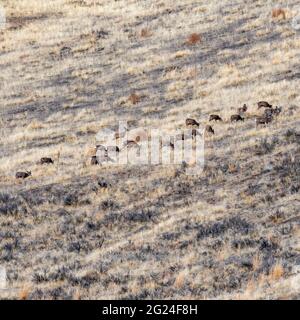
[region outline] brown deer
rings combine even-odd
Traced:
[[[232,115],[230,119],[231,119],[231,123],[232,122],[244,121],[244,118],[237,114],[236,115]]]
[[[221,117],[218,115],[212,114],[211,116],[210,114],[209,121],[223,121]]]
[[[272,116],[268,116],[264,115],[266,116],[260,116],[255,118],[256,128],[259,125],[263,124],[264,125],[265,125],[272,122],[272,118],[273,120]]]
[[[271,108],[265,109],[264,114],[264,116],[268,117],[277,116],[282,112],[282,107],[280,107],[276,106],[275,108]]]
[[[91,161],[91,165],[99,165],[99,160],[98,162],[97,156],[92,156]]]
[[[258,101],[258,109],[263,108],[272,108],[272,104],[271,106],[268,102],[264,101],[260,101],[259,103]]]
[[[272,109],[273,115],[278,116],[282,111],[282,107],[280,107],[276,106],[276,107]]]
[[[185,120],[187,121],[185,122],[187,127],[199,127],[199,124],[196,120],[189,118]]]
[[[206,133],[213,134],[214,136],[215,132],[213,128],[211,127],[213,126],[207,125],[206,125],[205,130]]]
[[[27,171],[25,172],[17,172],[15,177],[18,179],[25,179],[29,177],[30,175],[31,177],[31,171]]]
[[[237,112],[239,113],[237,114],[242,114],[247,112],[248,108],[246,104],[244,104],[243,107],[238,108]]]
[[[43,165],[44,164],[54,164],[54,160],[53,162],[52,158],[46,157],[42,157],[39,162],[39,164]]]

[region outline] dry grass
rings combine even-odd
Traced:
[[[283,277],[284,275],[284,269],[282,265],[278,263],[272,268],[270,275],[270,281],[277,281]]]
[[[279,18],[286,19],[286,11],[284,9],[280,8],[276,8],[272,10],[272,18]]]
[[[299,76],[299,33],[291,26],[298,9],[297,1],[279,2],[275,13],[273,4],[262,0],[245,4],[242,0],[198,2],[191,0],[155,2],[127,1],[78,1],[56,0],[50,2],[27,0],[7,0],[5,6],[8,26],[0,31],[1,48],[0,103],[0,265],[7,268],[8,290],[0,293],[1,297],[19,299],[147,299],[151,298],[196,299],[299,299],[299,189],[300,174],[299,133],[300,115]],[[185,166],[114,166],[90,166],[91,156],[95,155],[96,133],[106,127],[116,131],[118,120],[128,121],[129,128],[159,128],[167,132],[184,128],[187,117],[195,118],[203,128],[208,124],[213,125],[214,135],[205,135],[205,170],[194,176],[185,175]],[[283,107],[283,112],[269,125],[255,128],[254,118],[264,110],[257,110],[257,103],[260,99]],[[249,106],[244,123],[230,124],[230,116],[245,103]],[[16,182],[15,173],[23,170],[32,170],[32,177]],[[41,166],[36,163],[42,157],[53,157],[54,165]],[[208,123],[209,114],[218,114],[225,120],[221,123]],[[129,138],[144,137],[139,129]]]

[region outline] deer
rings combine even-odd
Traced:
[[[17,172],[15,176],[17,179],[25,179],[29,177],[30,175],[31,177],[31,171],[27,171],[25,172]]]
[[[187,118],[185,122],[187,127],[199,127],[199,123],[195,120],[190,118]]]
[[[282,107],[280,107],[276,106],[275,108],[271,108],[265,109],[264,114],[264,116],[268,117],[277,116],[282,112]]]
[[[221,117],[219,115],[213,114],[211,116],[210,114],[209,121],[223,121]]]
[[[234,114],[236,115],[232,115],[230,119],[231,119],[231,122],[245,121],[243,120],[245,119],[238,114]]]
[[[271,106],[268,102],[264,101],[260,101],[259,103],[258,101],[258,109],[263,108],[272,108],[272,104]]]
[[[214,136],[215,132],[211,125],[206,125],[205,130],[206,133],[213,134]]]
[[[280,107],[276,106],[276,107],[272,109],[273,115],[278,116],[282,111],[282,107]]]
[[[247,112],[248,108],[246,104],[244,104],[243,107],[238,108],[237,111],[238,114],[242,114]]]
[[[268,116],[264,115],[266,116],[260,116],[255,118],[256,127],[261,124],[265,125],[272,122],[272,118],[273,120],[272,116]]]
[[[91,165],[99,165],[99,160],[98,162],[97,156],[92,156],[91,161]]]
[[[53,162],[52,158],[46,157],[42,157],[38,163],[39,164],[43,165],[44,164],[54,164],[54,160]]]

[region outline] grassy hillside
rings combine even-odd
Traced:
[[[299,227],[300,189],[300,64],[300,31],[291,23],[300,13],[300,1],[184,0],[177,1],[163,0],[150,1],[124,0],[53,0],[51,5],[41,0],[7,0],[1,2],[6,14],[6,25],[0,32],[0,265],[6,267],[8,279],[7,289],[0,291],[0,298],[33,299],[90,299],[156,299],[300,299],[300,231]],[[185,118],[190,117],[198,120],[203,127],[208,124],[209,114],[219,114],[225,121],[212,124],[216,134],[205,136],[205,169],[198,175],[186,175],[184,166],[90,166],[90,158],[94,151],[97,132],[104,128],[116,129],[119,120],[128,121],[130,128],[145,127],[169,130],[185,128]],[[265,100],[276,106],[282,106],[283,111],[272,123],[256,128],[254,118],[263,111],[256,108],[259,100]],[[230,116],[245,103],[249,106],[243,123],[230,123]],[[33,175],[25,180],[15,180],[15,172],[30,170]],[[51,157],[55,164],[42,166],[36,162],[42,157]],[[285,16],[272,17],[272,9],[284,8]]]

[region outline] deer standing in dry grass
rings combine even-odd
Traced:
[[[31,171],[28,171],[24,172],[17,172],[16,174],[16,178],[19,179],[25,179],[29,177],[30,175],[31,177]]]
[[[210,115],[209,120],[210,121],[221,121],[222,122],[223,121],[221,117],[219,115],[214,114]]]
[[[265,108],[272,108],[272,104],[271,106],[268,102],[264,101],[260,101],[259,103],[258,101],[258,109]]]
[[[52,158],[46,157],[42,157],[38,163],[39,164],[43,165],[44,164],[54,164],[54,160],[53,162]]]
[[[196,120],[189,118],[187,119],[186,120],[186,126],[189,127],[199,127],[199,124]]]
[[[91,165],[99,165],[99,163],[97,157],[98,156],[92,156],[91,161]]]
[[[205,129],[205,133],[211,134],[214,135],[215,133],[215,132],[211,125],[206,125]]]
[[[269,116],[265,115],[264,116],[260,116],[255,118],[256,128],[258,125],[262,125],[260,124],[265,125],[271,123],[273,119],[272,115]]]
[[[245,119],[238,114],[234,115],[232,115],[230,119],[231,119],[231,123],[232,122],[245,121],[243,120]]]
[[[237,113],[239,114],[243,114],[247,112],[248,108],[246,104],[244,104],[243,107],[238,108]]]

